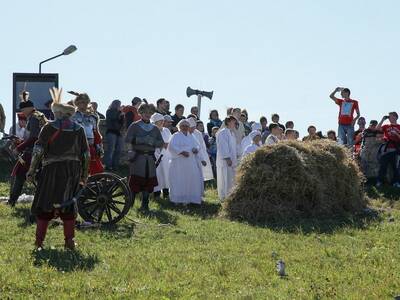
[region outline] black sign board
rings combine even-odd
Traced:
[[[58,74],[42,73],[41,74],[35,73],[13,73],[13,123],[14,129],[16,122],[16,114],[19,110],[20,97],[19,96],[23,90],[30,92],[29,99],[33,102],[36,109],[42,112],[47,116],[49,116],[51,111],[50,109],[51,99],[49,89],[53,87],[58,87]]]

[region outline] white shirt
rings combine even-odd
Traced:
[[[265,142],[266,145],[272,145],[276,144],[280,141],[278,137],[272,134],[270,134],[267,138]]]

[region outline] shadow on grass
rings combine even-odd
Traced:
[[[150,211],[141,213],[141,215],[147,218],[157,220],[157,222],[161,224],[165,224],[176,225],[178,217],[167,212],[168,211],[161,210],[157,210],[151,209]]]
[[[17,204],[12,210],[12,216],[17,218],[21,220],[18,224],[19,227],[26,227],[30,226],[35,223],[35,217],[32,215],[29,207],[20,206]]]
[[[82,230],[98,230],[100,231],[102,236],[104,236],[121,239],[128,239],[134,236],[135,226],[135,224],[130,224],[124,223],[122,224],[104,225],[96,229],[95,228],[91,229],[90,228]]]
[[[385,186],[378,188],[372,185],[367,185],[366,188],[366,193],[369,198],[374,199],[380,199],[394,201],[400,201],[400,189],[390,186]]]
[[[288,233],[301,233],[306,234],[315,233],[332,234],[342,229],[346,228],[365,229],[374,224],[381,222],[383,219],[378,211],[371,209],[367,209],[364,213],[355,215],[343,216],[338,216],[324,219],[320,218],[301,218],[261,223],[248,223],[249,225],[266,228],[276,231]]]
[[[173,210],[185,215],[191,215],[189,216],[199,217],[203,219],[207,219],[215,217],[219,214],[221,207],[220,203],[204,202],[203,201],[201,205],[195,204],[184,205],[180,204],[175,204],[167,200],[162,200],[158,202],[161,209],[166,209]]]
[[[59,271],[65,272],[80,271],[91,271],[100,261],[97,255],[85,255],[79,251],[69,251],[53,249],[44,249],[40,251],[34,251],[32,255],[34,259],[34,266],[39,267],[47,265],[55,268]]]

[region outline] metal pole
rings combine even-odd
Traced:
[[[54,59],[63,55],[64,55],[62,52],[61,54],[54,56],[41,62],[40,61],[39,68],[39,74],[41,74],[41,65],[44,63]]]
[[[201,100],[202,96],[203,95],[199,94],[196,96],[198,97],[197,101],[198,113],[198,118],[200,121],[201,117],[200,119],[201,113]]]

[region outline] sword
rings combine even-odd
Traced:
[[[81,197],[83,192],[85,188],[83,187],[82,187],[75,196],[73,196],[70,200],[62,202],[61,204],[53,204],[53,207],[56,209],[60,209],[71,205],[77,203],[78,199]]]
[[[161,162],[164,155],[162,153],[156,162],[155,165],[156,169],[157,168]]]

